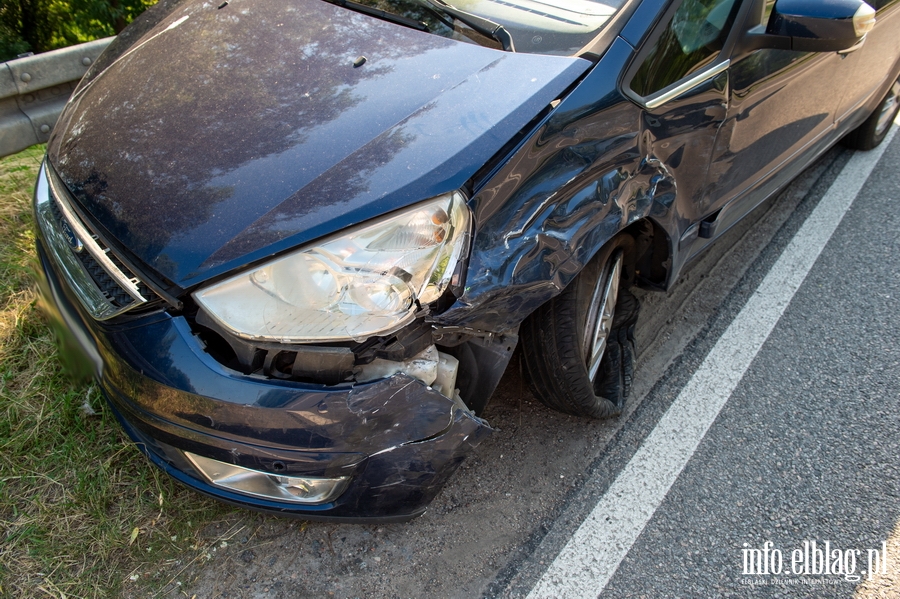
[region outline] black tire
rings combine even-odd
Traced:
[[[868,119],[856,129],[852,131],[843,138],[842,144],[853,149],[868,151],[880,145],[887,135],[894,120],[900,110],[900,79],[891,86],[888,92]]]
[[[639,310],[639,301],[628,290],[634,274],[630,259],[633,254],[634,239],[627,235],[621,235],[600,251],[571,284],[558,296],[539,308],[521,326],[521,341],[526,377],[535,396],[548,407],[564,413],[601,419],[618,416],[622,411],[633,381],[635,351],[634,330]],[[611,321],[606,327],[600,325],[598,305],[605,298],[606,284],[613,278],[617,294]],[[591,356],[592,339],[601,337],[602,330],[607,330],[605,349]],[[596,375],[591,379],[589,359],[601,355],[598,367],[595,360]],[[619,276],[615,277],[615,264],[619,261]],[[602,297],[600,302],[593,301],[599,292]]]

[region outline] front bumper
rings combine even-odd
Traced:
[[[406,520],[421,514],[469,452],[491,432],[491,428],[460,405],[403,373],[369,383],[323,386],[268,379],[229,370],[208,355],[184,318],[161,311],[140,317],[99,322],[88,316],[68,284],[69,277],[52,257],[47,238],[48,228],[57,226],[38,211],[39,282],[48,313],[82,363],[88,364],[121,424],[151,461],[183,484],[222,501],[253,509],[312,519]],[[210,483],[184,455],[184,451],[277,476],[349,478],[348,488],[332,502],[315,505],[270,500],[231,491]],[[47,201],[46,186],[38,185],[35,202]]]

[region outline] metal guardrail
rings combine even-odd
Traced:
[[[114,38],[110,37],[62,49],[0,63],[0,157],[10,155],[35,144],[46,142],[67,100],[79,81],[91,65]]]

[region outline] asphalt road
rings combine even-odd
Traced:
[[[463,466],[424,516],[406,524],[371,526],[301,523],[241,513],[205,532],[216,547],[207,562],[186,569],[170,596],[225,597],[789,597],[900,596],[900,466],[897,459],[900,398],[900,216],[900,135],[877,162],[838,148],[829,152],[778,197],[765,203],[694,263],[671,294],[646,294],[638,334],[640,361],[634,397],[626,413],[616,421],[600,423],[554,414],[533,399],[513,366],[484,416],[497,430]],[[808,226],[832,201],[849,208],[843,218],[825,211],[825,229]]]

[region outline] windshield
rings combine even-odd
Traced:
[[[591,42],[624,4],[625,0],[448,0],[452,7],[489,20],[503,27],[512,37],[517,52],[568,55],[574,54]],[[359,3],[425,23],[429,31],[435,34],[499,48],[500,44],[496,40],[474,31],[465,24],[436,8],[431,10],[425,6],[428,2],[413,0],[355,0]]]

